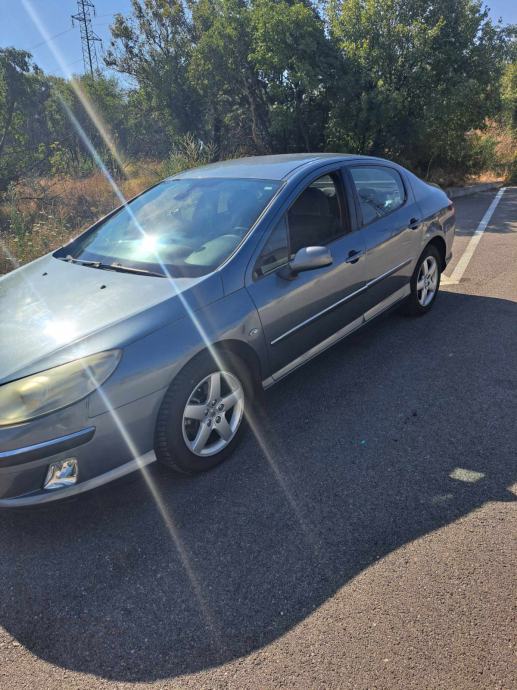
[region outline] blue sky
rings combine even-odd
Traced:
[[[72,27],[71,15],[77,12],[77,0],[0,0],[0,47],[12,46],[29,50],[33,55],[36,63],[46,72],[63,76],[63,69],[54,56],[50,47],[29,15],[24,5],[31,5],[36,15],[38,15],[49,36],[54,37],[53,44],[59,52],[68,71],[78,73],[83,71],[79,26]],[[108,48],[110,36],[109,27],[115,13],[128,14],[131,6],[130,0],[94,0],[96,15],[93,19],[93,29],[103,40],[104,47]]]
[[[79,27],[72,28],[71,17],[77,10],[77,0],[0,0],[0,47],[12,46],[29,50],[34,56],[36,63],[46,72],[63,75],[63,71],[81,73],[83,69],[79,32]],[[96,8],[96,16],[93,21],[94,29],[103,40],[105,48],[109,45],[109,27],[115,13],[120,12],[127,15],[130,7],[130,0],[94,0]],[[517,0],[486,0],[494,19],[502,19],[504,23],[517,23]],[[55,37],[52,41],[62,57],[63,68],[53,55],[48,43],[44,43],[45,39],[31,19],[24,5],[30,4],[46,29],[48,36]]]

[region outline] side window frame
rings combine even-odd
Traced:
[[[359,229],[367,227],[374,223],[384,219],[403,208],[407,203],[409,198],[407,184],[402,173],[396,168],[387,164],[374,162],[370,162],[352,164],[345,166],[344,171],[354,199],[358,225]],[[402,203],[390,212],[378,218],[373,219],[367,223],[364,222],[361,205],[356,186],[351,173],[352,168],[382,168],[387,169],[396,173],[401,181],[404,192],[404,198]]]
[[[254,280],[259,280],[275,272],[283,266],[287,265],[290,259],[290,241],[288,223],[287,211],[284,211],[276,221],[271,229],[267,231],[265,240],[262,244],[258,255],[255,261],[252,274]],[[272,236],[281,224],[284,225],[286,236],[287,257],[285,262],[276,266],[265,273],[261,272],[260,261],[263,255],[265,249]]]
[[[281,267],[286,265],[292,257],[291,246],[291,239],[288,214],[290,210],[304,192],[312,185],[320,179],[330,175],[336,188],[340,225],[340,233],[330,240],[329,247],[334,242],[340,239],[354,230],[356,209],[351,207],[350,202],[355,201],[355,197],[350,198],[343,176],[343,167],[341,166],[334,169],[322,172],[305,185],[303,188],[289,204],[288,208],[284,210],[271,229],[266,233],[266,237],[261,246],[260,251],[254,263],[252,272],[253,280],[258,280],[274,273]],[[272,235],[283,220],[287,231],[287,260],[282,264],[264,274],[259,273],[259,264],[262,253]]]

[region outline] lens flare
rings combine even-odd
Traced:
[[[156,257],[156,261],[169,282],[172,294],[179,298],[186,312],[218,367],[224,372],[225,367],[218,349],[213,344],[201,322],[190,306],[157,252],[154,239],[145,232],[134,215],[125,197],[92,142],[63,98],[56,92],[64,110],[96,164],[108,181],[120,203],[127,211],[138,230],[142,235],[142,241]],[[220,636],[203,593],[202,587],[194,571],[178,530],[147,467],[140,463],[140,470],[178,553],[208,626],[212,633],[216,643],[220,648]],[[29,0],[22,0],[24,8],[44,39],[48,42],[54,56],[64,73],[70,80],[74,91],[112,156],[123,171],[123,160],[111,138],[107,127],[80,85],[73,77],[45,27]],[[297,502],[279,468],[265,434],[261,432],[253,413],[246,414],[250,427],[274,476],[299,524],[308,544],[318,558],[322,558],[313,532],[298,506]],[[102,387],[98,387],[97,391],[103,400],[132,457],[138,462],[139,453],[130,435]]]
[[[145,234],[141,241],[141,246],[143,250],[150,252],[156,253],[158,241],[157,237],[149,234]]]
[[[105,392],[92,376],[92,380],[96,385],[96,391],[100,396],[113,420],[132,457],[137,463],[144,480],[177,551],[182,565],[188,577],[204,618],[213,636],[213,641],[221,652],[222,649],[221,636],[218,627],[215,623],[198,578],[193,568],[177,527],[168,508],[165,504],[147,465],[140,462],[140,454],[125,426]]]

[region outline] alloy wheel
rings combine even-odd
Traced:
[[[416,286],[417,296],[419,304],[423,307],[429,306],[435,296],[438,286],[438,279],[439,275],[438,268],[438,264],[436,258],[429,254],[422,262],[418,274]]]
[[[211,456],[219,452],[229,444],[235,436],[242,420],[244,409],[244,393],[243,386],[235,375],[228,372],[217,371],[204,378],[195,388],[189,397],[183,413],[182,427],[184,440],[189,450],[196,455],[202,457]]]

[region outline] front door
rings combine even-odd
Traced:
[[[308,185],[273,229],[263,246],[255,267],[253,278],[247,287],[259,313],[270,355],[270,374],[282,375],[282,370],[293,365],[297,359],[348,325],[361,318],[364,310],[364,296],[361,290],[364,286],[365,248],[361,233],[349,231],[348,214],[340,174],[327,174]],[[333,258],[331,265],[289,276],[285,266],[299,249],[311,246],[327,246]]]

